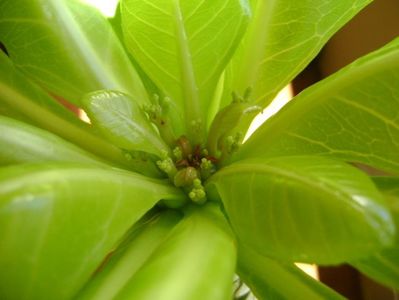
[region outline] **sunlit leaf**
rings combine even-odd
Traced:
[[[122,26],[124,33],[127,47],[142,68],[163,92],[172,99],[174,115],[179,119],[174,122],[182,124],[186,122],[186,127],[190,132],[191,122],[201,119],[205,127],[207,113],[218,79],[232,54],[243,33],[250,14],[249,5],[246,0],[181,1],[167,0],[155,1],[139,0],[123,0],[121,5],[122,13]]]
[[[0,2],[0,40],[6,47],[15,64],[28,75],[47,89],[56,94],[79,105],[80,98],[86,93],[101,89],[116,89],[133,95],[142,103],[148,101],[146,93],[137,75],[109,23],[97,10],[77,0],[19,0],[15,1],[8,0]]]
[[[325,80],[309,88],[295,98],[275,116],[262,125],[242,148],[239,158],[280,156],[284,155],[315,154],[337,157],[346,161],[359,162],[399,174],[399,38],[377,51],[362,58]]]
[[[227,88],[243,94],[246,88],[252,88],[253,101],[265,107],[283,87],[287,85],[318,53],[331,36],[372,0],[304,0],[300,1],[282,0],[251,0],[254,14],[247,31],[231,63],[231,68],[226,71],[232,76],[231,85],[227,84]]]
[[[216,188],[223,202],[231,224],[240,241],[260,254],[277,258],[285,261],[327,264],[334,264],[367,256],[383,247],[392,245],[395,230],[391,215],[382,198],[370,179],[363,172],[341,162],[319,157],[296,156],[267,159],[255,159],[238,162],[222,169],[213,176],[208,184],[208,189]]]

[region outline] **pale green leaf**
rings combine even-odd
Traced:
[[[74,103],[79,104],[80,98],[86,93],[101,89],[116,89],[133,95],[142,103],[148,101],[144,87],[125,53],[123,48],[107,20],[96,10],[77,0],[8,0],[0,2],[0,38],[16,65],[32,78],[50,91]]]
[[[213,204],[209,204],[204,207],[195,207],[185,215],[183,219],[173,230],[167,238],[150,257],[147,262],[129,281],[123,290],[117,295],[116,299],[132,299],[151,300],[155,299],[170,300],[196,300],[211,299],[230,300],[232,296],[232,285],[236,259],[236,249],[234,240],[222,213],[220,212],[219,207]]]
[[[52,132],[66,140],[75,144],[88,151],[120,166],[134,170],[143,174],[159,177],[161,174],[155,165],[151,162],[129,156],[127,157],[122,150],[114,146],[97,136],[95,132],[86,124],[77,119],[78,118],[65,109],[52,98],[43,91],[28,80],[16,70],[8,58],[0,51],[0,106],[10,113],[8,115],[15,115],[20,119],[28,122]]]
[[[74,124],[82,127],[83,123],[74,115],[55,100],[33,83],[28,80],[25,76],[18,71],[10,59],[0,50],[0,104],[1,110],[8,111],[6,114],[31,123],[36,124],[40,123],[34,119],[39,114],[28,105],[23,104],[18,101],[18,97],[14,94],[18,94],[41,108],[48,110],[60,117]]]
[[[177,211],[166,211],[141,222],[135,225],[127,237],[110,257],[103,267],[98,270],[94,276],[77,296],[76,299],[82,299],[105,300],[112,299],[121,291],[132,276],[143,266],[153,253],[169,235],[174,227],[182,217]]]
[[[334,75],[309,88],[297,96],[276,115],[261,126],[255,133],[243,146],[237,158],[262,157],[289,155],[315,154],[335,157],[346,161],[359,162],[388,171],[399,173],[399,40],[398,38],[381,49],[360,59]]]
[[[137,103],[126,94],[115,91],[104,90],[88,94],[84,98],[83,103],[91,121],[94,123],[108,140],[118,147],[129,150],[134,150],[148,152],[160,156],[164,153],[170,152],[169,148],[161,138],[147,118]]]
[[[241,279],[249,286],[251,290],[258,299],[300,299],[304,300],[344,299],[344,298],[328,287],[312,278],[293,264],[279,262],[265,256],[262,256],[249,248],[243,247],[239,247],[238,254],[238,273]]]
[[[371,1],[372,0],[304,0],[300,1],[284,0],[256,0],[251,2],[254,14],[247,31],[239,47],[230,64],[231,68],[227,70],[232,78],[231,84],[225,87],[230,90],[228,96],[232,90],[243,94],[246,88],[252,88],[253,101],[265,107],[283,87],[290,83],[293,78],[308,65],[334,33]]]
[[[0,116],[0,165],[31,162],[45,162],[54,161],[71,162],[91,164],[102,166],[106,166],[100,159],[89,153],[53,134],[44,130],[35,127],[6,117]]]
[[[218,171],[208,182],[208,189],[216,188],[224,205],[231,224],[241,242],[261,254],[287,261],[326,264],[333,264],[364,257],[392,244],[395,230],[391,215],[382,197],[368,177],[362,172],[351,166],[341,162],[319,157],[303,156],[266,159],[256,159],[237,162]]]
[[[0,245],[0,269],[8,272],[0,272],[0,298],[12,300],[35,299],[70,299],[84,284],[106,256],[116,245],[125,233],[140,217],[160,200],[184,197],[180,191],[161,181],[152,180],[140,175],[123,171],[73,165],[53,164],[55,165],[23,165],[0,169],[0,234],[2,241]]]
[[[394,247],[385,249],[379,253],[360,261],[353,262],[352,265],[366,275],[383,284],[396,289],[399,291],[399,177],[381,177],[379,178],[373,178],[377,185],[384,194],[388,205],[391,210],[396,226],[397,233]]]
[[[170,97],[176,106],[171,107],[172,113],[177,119],[174,123],[181,124],[186,123],[186,129],[190,132],[191,122],[201,119],[203,130],[206,125],[208,108],[211,102],[217,82],[245,29],[249,16],[249,5],[246,0],[215,0],[211,1],[191,0],[161,0],[156,2],[147,0],[123,0],[121,5],[122,13],[122,26],[127,47],[143,69],[166,96]],[[182,129],[181,125],[175,127]]]

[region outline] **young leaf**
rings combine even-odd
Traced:
[[[89,153],[51,133],[15,120],[6,117],[0,116],[0,165],[31,162],[44,162],[57,161],[83,163],[101,166],[107,166],[100,159]]]
[[[2,1],[0,5],[0,39],[5,45],[10,56],[18,67],[48,90],[78,105],[81,97],[86,93],[101,89],[115,89],[131,94],[142,103],[146,103],[148,99],[144,88],[109,23],[99,12],[77,0],[50,0],[46,1],[38,0],[20,0],[16,1]]]
[[[165,152],[170,152],[169,148],[156,132],[136,102],[131,99],[128,95],[120,92],[103,90],[91,93],[85,96],[83,103],[88,114],[91,120],[101,131],[108,140],[117,146],[124,149],[142,151],[151,153],[160,156]]]
[[[227,300],[232,298],[232,284],[235,267],[236,251],[234,240],[226,222],[217,205],[209,204],[204,207],[196,207],[188,212],[183,219],[173,230],[167,238],[151,256],[147,262],[130,280],[121,293],[117,295],[116,299],[133,299],[192,300],[214,299]]]
[[[218,192],[224,205],[231,224],[238,237],[239,241],[263,255],[294,262],[307,262],[323,264],[334,264],[365,257],[381,249],[392,244],[395,230],[391,215],[382,198],[370,179],[362,172],[344,163],[319,157],[304,156],[257,159],[241,161],[224,168],[211,177],[207,187],[211,189],[213,185]]]
[[[374,180],[377,185],[384,194],[388,205],[391,210],[396,226],[396,239],[395,244],[392,248],[385,249],[379,253],[360,261],[353,262],[352,265],[366,275],[383,284],[399,290],[399,178],[385,177],[374,178]]]
[[[360,59],[327,79],[311,87],[293,99],[284,109],[260,127],[241,149],[238,158],[265,157],[287,155],[316,154],[336,157],[346,161],[359,162],[399,174],[399,42],[398,38],[381,49]]]
[[[2,241],[0,248],[0,268],[8,272],[0,272],[0,299],[70,299],[83,285],[128,229],[147,211],[161,199],[170,199],[184,197],[180,191],[160,181],[152,180],[130,172],[66,164],[40,165],[23,165],[0,169],[0,234]]]
[[[252,97],[256,104],[265,107],[283,87],[287,85],[317,54],[334,33],[339,29],[372,0],[342,0],[338,1],[330,0],[305,0],[301,1],[281,0],[266,1],[262,0],[251,0],[254,15],[243,39],[231,63],[231,68],[227,70],[232,78],[231,86],[227,85],[227,89],[233,90],[241,94],[248,88],[252,88],[253,92]]]
[[[315,280],[306,274],[301,270],[292,264],[282,263],[267,257],[259,254],[247,247],[239,247],[238,252],[238,273],[240,277],[251,290],[258,299],[310,299],[317,300],[332,299],[343,300],[344,298],[331,289]]]
[[[122,26],[127,47],[142,68],[162,91],[179,105],[173,108],[185,119],[186,128],[191,134],[199,135],[191,123],[201,121],[202,131],[206,126],[206,116],[218,79],[230,58],[245,29],[250,14],[248,0],[181,1],[177,0],[146,1],[140,0],[123,0],[121,5],[122,13]]]
[[[132,231],[127,238],[117,249],[103,267],[96,271],[94,276],[77,296],[76,299],[87,299],[104,300],[113,299],[121,291],[132,276],[146,263],[153,253],[163,242],[169,235],[174,227],[182,217],[177,211],[170,210],[152,217],[148,220],[134,226]]]

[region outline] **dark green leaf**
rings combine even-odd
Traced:
[[[0,272],[0,298],[13,300],[34,299],[70,299],[82,286],[96,269],[99,264],[129,228],[147,211],[161,199],[171,199],[184,197],[180,191],[160,181],[153,180],[130,172],[72,165],[53,164],[55,165],[23,165],[0,169],[0,234],[2,241],[0,247],[0,269],[8,272]]]
[[[240,277],[247,284],[258,299],[310,299],[314,300],[335,299],[344,299],[344,298],[326,286],[310,277],[298,268],[292,264],[282,263],[267,257],[260,255],[249,248],[241,247],[238,252],[238,272]]]
[[[79,105],[80,98],[86,93],[101,89],[116,89],[133,95],[142,103],[148,101],[144,88],[109,23],[99,12],[77,0],[20,0],[16,1],[1,1],[0,6],[0,39],[5,45],[11,57],[18,67],[48,90]]]
[[[317,154],[336,157],[345,161],[360,162],[378,168],[399,173],[399,38],[381,49],[359,60],[325,80],[311,87],[296,97],[285,107],[285,108],[261,126],[242,148],[239,158],[280,156],[287,155]]]
[[[383,247],[392,245],[395,230],[391,215],[382,198],[370,179],[362,172],[351,166],[341,162],[319,157],[299,156],[268,159],[244,160],[223,168],[212,177],[208,183],[208,189],[214,186],[220,195],[233,228],[241,242],[263,255],[275,257],[285,261],[333,264],[368,256]]]

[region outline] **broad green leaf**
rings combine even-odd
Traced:
[[[161,181],[152,180],[130,172],[67,164],[55,164],[51,165],[23,165],[0,169],[0,235],[2,239],[0,246],[0,269],[8,272],[0,272],[0,298],[13,300],[34,299],[70,299],[90,277],[107,254],[113,249],[124,234],[140,217],[161,199],[170,199],[183,197],[181,192]]]
[[[259,299],[301,299],[305,300],[310,299],[314,300],[335,299],[345,299],[331,289],[307,275],[293,264],[282,263],[257,253],[249,248],[243,247],[239,247],[238,254],[238,273],[240,277],[250,288],[252,292]]]
[[[100,159],[89,153],[51,133],[27,124],[6,117],[0,116],[0,165],[31,162],[45,162],[56,161],[92,164],[100,166],[106,166]]]
[[[172,230],[181,218],[181,215],[175,211],[167,211],[152,217],[141,224],[135,225],[132,231],[126,239],[111,256],[104,266],[99,269],[89,281],[81,293],[77,295],[76,299],[87,299],[104,300],[113,299],[129,280],[145,263],[153,253],[169,235]]]
[[[192,122],[201,119],[203,130],[206,126],[207,114],[218,79],[233,53],[245,29],[250,13],[249,5],[246,0],[215,0],[211,1],[189,0],[161,0],[156,2],[147,0],[123,0],[121,4],[122,20],[122,26],[127,47],[142,68],[166,96],[170,97],[177,106],[171,108],[180,120],[174,122],[186,123],[186,129],[191,133]]]
[[[398,38],[381,49],[360,59],[334,75],[311,87],[296,97],[289,103],[276,115],[262,125],[244,145],[237,158],[262,157],[289,155],[316,154],[335,157],[346,161],[359,162],[399,174],[399,40]]]
[[[0,38],[16,65],[28,75],[48,90],[78,105],[81,97],[86,93],[101,89],[116,89],[133,95],[142,103],[148,101],[146,93],[144,88],[108,21],[95,9],[77,0],[8,0],[0,2]]]
[[[267,159],[256,159],[237,162],[218,171],[208,182],[208,189],[216,188],[224,205],[231,224],[240,241],[260,254],[291,262],[306,262],[322,264],[334,264],[365,257],[383,248],[392,244],[395,230],[390,213],[381,195],[367,176],[362,172],[351,166],[341,162],[320,157],[304,156],[296,156]]]
[[[175,300],[232,299],[232,285],[236,259],[236,248],[232,235],[222,214],[216,205],[210,204],[203,207],[197,207],[186,213],[184,218],[173,230],[167,238],[150,257],[147,262],[130,280],[122,291],[117,295],[116,299],[149,299]]]
[[[230,90],[227,96],[230,97],[231,89],[241,94],[248,88],[252,88],[253,101],[265,107],[274,97],[285,86],[301,71],[308,65],[334,33],[371,1],[372,0],[304,0],[300,1],[284,0],[253,0],[251,3],[254,14],[238,50],[234,56],[228,70],[231,78],[231,84],[225,87]]]
[[[124,149],[142,151],[151,153],[160,156],[165,152],[170,152],[168,147],[155,130],[136,102],[131,99],[127,94],[115,91],[104,90],[88,94],[83,101],[85,109],[94,125],[97,126],[106,138],[115,145]]]
[[[363,260],[351,263],[352,265],[368,276],[383,284],[399,290],[399,177],[382,177],[380,178],[375,178],[374,180],[379,188],[382,190],[386,198],[388,206],[391,210],[396,225],[397,233],[394,247],[386,249],[377,254]]]

